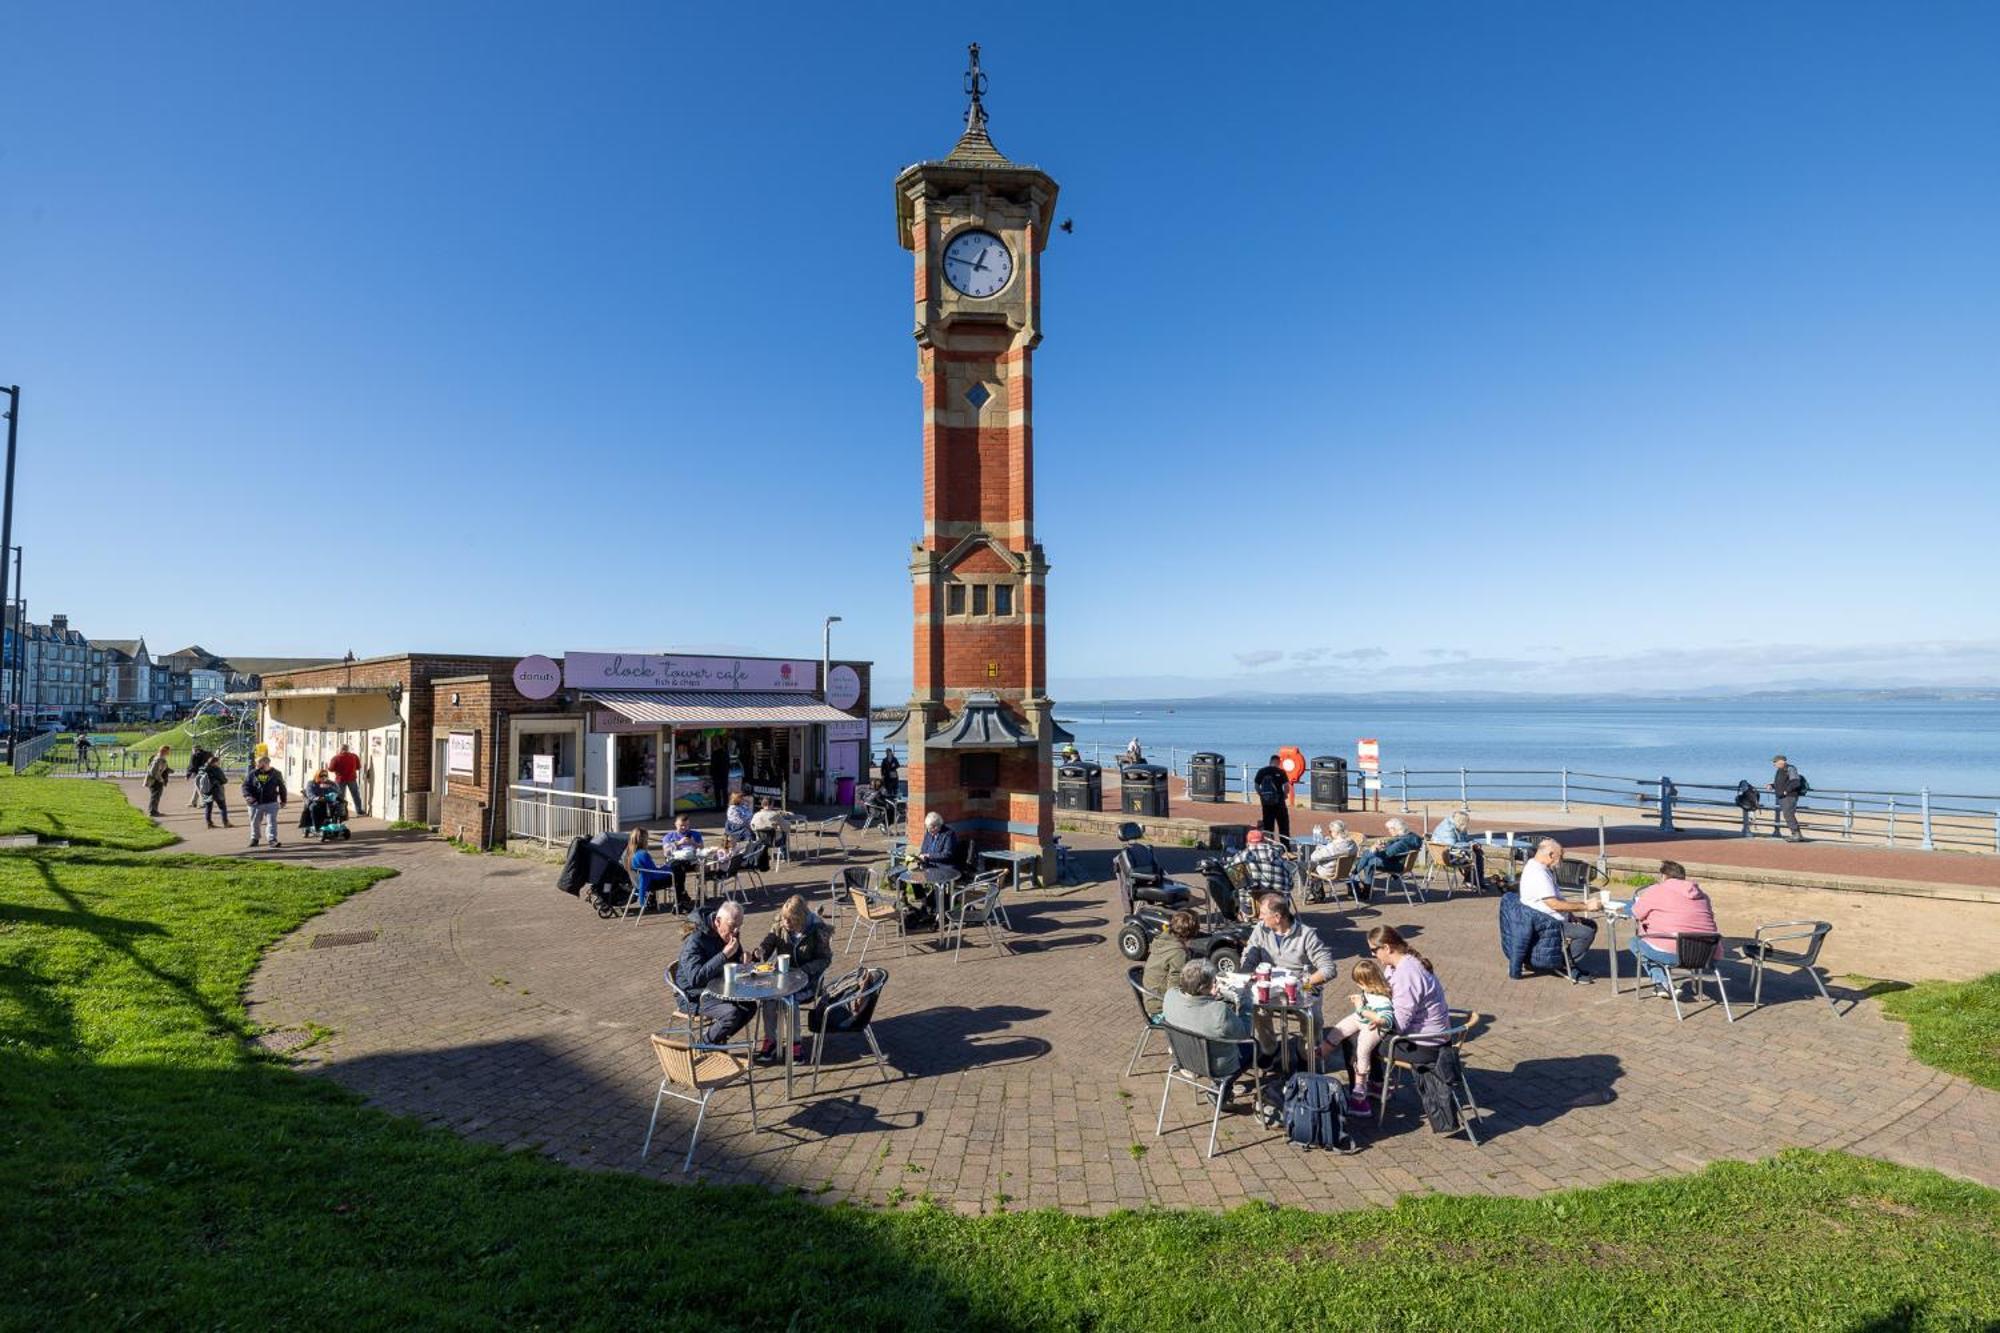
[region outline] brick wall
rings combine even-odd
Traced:
[[[482,847],[504,844],[507,837],[507,789],[511,782],[508,720],[519,716],[560,714],[566,711],[558,698],[528,700],[513,687],[511,662],[505,671],[492,671],[481,676],[458,676],[435,679],[427,688],[430,728],[420,742],[427,754],[434,753],[436,742],[457,731],[475,735],[473,775],[447,774],[445,794],[439,816],[439,828],[444,834]]]

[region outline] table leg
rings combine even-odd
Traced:
[[[785,1045],[784,1057],[785,1063],[785,1095],[787,1100],[794,1099],[794,1052],[798,1042],[798,1005],[796,995],[787,998],[788,1018],[788,1039]]]
[[[1619,957],[1619,921],[1615,915],[1606,915],[1609,941],[1609,958],[1612,992],[1614,996],[1624,993],[1620,984]]]

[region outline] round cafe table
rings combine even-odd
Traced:
[[[747,965],[739,966],[733,980],[723,976],[707,988],[708,993],[718,999],[740,1003],[779,1001],[786,1005],[788,1037],[780,1043],[784,1052],[786,1094],[789,1100],[793,1095],[793,1047],[798,1043],[798,995],[810,986],[810,977],[802,970],[794,969],[781,973],[756,974]],[[766,1031],[761,1034],[767,1037],[774,1035]]]
[[[944,912],[944,899],[949,889],[962,878],[960,870],[949,866],[911,866],[892,872],[892,878],[906,886],[917,886],[928,891],[933,917],[941,923]]]

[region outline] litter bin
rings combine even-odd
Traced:
[[[837,780],[836,789],[836,804],[844,808],[852,808],[855,802],[856,788],[856,779],[852,777],[842,777]]]
[[[1063,810],[1097,812],[1102,810],[1102,770],[1099,764],[1080,762],[1060,765],[1057,776],[1057,806]]]
[[[1226,769],[1224,755],[1212,752],[1197,752],[1191,756],[1188,785],[1188,794],[1191,801],[1218,803],[1226,799]]]
[[[1168,770],[1162,766],[1140,764],[1123,767],[1121,771],[1122,813],[1158,818],[1168,817]]]
[[[1322,756],[1313,758],[1310,767],[1310,805],[1313,810],[1345,812],[1349,809],[1347,761],[1342,756]]]

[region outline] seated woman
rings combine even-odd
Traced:
[[[338,800],[339,787],[327,768],[321,766],[307,784],[298,827],[305,832],[314,832],[321,824],[333,821],[334,802]]]
[[[753,812],[750,798],[747,793],[739,791],[730,798],[725,820],[725,834],[734,845],[741,846],[753,840],[752,826]]]
[[[1411,948],[1394,928],[1383,926],[1372,929],[1367,938],[1372,960],[1388,978],[1393,1027],[1399,1035],[1398,1059],[1416,1068],[1437,1062],[1446,1046],[1443,1036],[1427,1038],[1424,1034],[1441,1034],[1452,1026],[1445,993],[1428,960]],[[1369,1084],[1357,1073],[1351,1085],[1364,1100],[1381,1094],[1381,1083]],[[1320,1047],[1323,1060],[1349,1039],[1332,1031]]]
[[[1184,909],[1173,912],[1161,936],[1152,942],[1143,968],[1142,983],[1149,993],[1143,998],[1148,1014],[1158,1017],[1161,1011],[1161,1002],[1154,996],[1163,996],[1167,990],[1176,984],[1190,956],[1189,943],[1200,931],[1199,921],[1193,912]]]
[[[768,962],[785,956],[789,970],[805,973],[810,983],[792,999],[803,1005],[816,994],[820,981],[832,962],[832,930],[810,910],[803,895],[794,894],[782,904],[767,934],[751,955],[752,962]],[[784,1001],[760,1001],[764,1038],[754,1058],[761,1063],[773,1063],[777,1058],[775,1034],[785,1007]],[[795,1043],[792,1051],[794,1062],[804,1058],[803,1043]]]
[[[645,893],[649,899],[652,891],[657,887],[662,870],[648,849],[649,835],[644,828],[634,828],[628,836],[624,853],[620,858],[620,863],[626,871],[635,894]],[[676,910],[686,912],[692,905],[682,896],[677,895]]]
[[[1344,821],[1335,820],[1327,828],[1325,841],[1313,850],[1308,868],[1312,876],[1323,882],[1331,882],[1335,867],[1345,858],[1358,854],[1359,847]]]
[[[1211,1068],[1199,1072],[1213,1078],[1223,1078],[1222,1099],[1226,1109],[1234,1102],[1235,1082],[1251,1063],[1253,1024],[1251,1016],[1243,1010],[1241,1002],[1234,1004],[1215,994],[1213,975],[1204,961],[1190,960],[1183,968],[1177,986],[1166,991],[1161,1012],[1165,1025],[1201,1036],[1215,1043],[1235,1043],[1225,1060],[1213,1058],[1219,1053],[1211,1051]]]

